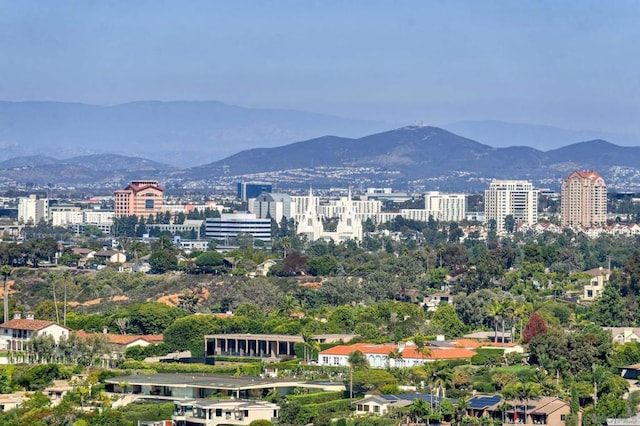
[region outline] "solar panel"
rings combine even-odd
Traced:
[[[493,396],[478,396],[474,397],[469,400],[468,407],[474,409],[481,409],[495,404],[501,401],[501,398],[498,394]]]

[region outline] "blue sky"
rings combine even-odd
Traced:
[[[287,108],[404,123],[420,121],[434,125],[465,119],[490,119],[555,125],[570,128],[640,133],[640,1],[373,1],[302,1],[158,1],[24,1],[0,0],[0,100],[49,100],[109,104],[140,100],[217,100],[242,106]]]

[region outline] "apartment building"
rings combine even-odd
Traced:
[[[505,218],[511,215],[516,223],[525,223],[531,225],[535,224],[538,219],[538,202],[539,190],[535,189],[532,183],[524,180],[493,180],[487,190],[485,190],[485,220],[488,222],[492,220],[496,221],[497,229],[501,230],[505,228]]]
[[[464,220],[466,215],[466,195],[459,193],[441,193],[437,191],[429,191],[424,194],[425,204],[425,208],[434,219],[439,221],[456,222]]]
[[[607,188],[603,178],[597,172],[593,171],[574,171],[565,179],[562,185],[561,196],[561,225],[564,227],[585,228],[605,225],[607,217]]]
[[[42,198],[38,195],[33,194],[28,197],[20,197],[18,200],[18,221],[25,224],[29,223],[36,224],[43,220],[46,221],[49,219],[49,200],[46,198]]]
[[[157,181],[149,180],[140,180],[138,181],[132,181],[125,189],[114,191],[114,206],[116,218],[133,215],[147,217],[151,214],[155,215],[157,213],[163,211],[164,197],[164,188],[159,185]]]

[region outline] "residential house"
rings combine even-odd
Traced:
[[[467,415],[478,418],[483,417],[501,421],[505,424],[542,425],[564,426],[566,423],[566,418],[570,411],[570,407],[568,403],[556,397],[540,397],[530,398],[526,400],[507,400],[503,401],[501,397],[497,396],[475,396],[468,401],[467,408]]]
[[[200,425],[205,426],[232,425],[248,425],[252,422],[258,420],[264,420],[271,421],[276,420],[279,416],[280,407],[276,404],[264,401],[250,400],[227,400],[194,399],[183,401],[176,401],[174,404],[174,412],[172,416],[174,426]]]
[[[585,285],[582,297],[582,301],[590,302],[596,299],[603,293],[605,286],[609,281],[610,274],[611,270],[600,267],[585,271],[585,273],[591,276],[589,283]]]
[[[512,340],[511,332],[507,331],[503,332],[499,331],[481,331],[467,334],[462,337],[468,339],[483,340],[487,340],[494,343],[511,343],[513,339]]]
[[[319,365],[330,366],[349,366],[348,356],[355,351],[361,351],[372,368],[385,368],[389,367],[404,368],[410,367],[440,360],[469,359],[475,355],[474,351],[465,348],[452,346],[442,347],[429,347],[424,350],[419,349],[413,342],[401,342],[397,344],[379,344],[359,343],[351,345],[340,345],[319,352]]]
[[[68,338],[70,329],[51,321],[34,319],[34,315],[30,311],[23,319],[21,313],[16,312],[11,320],[0,324],[0,349],[16,352],[22,352],[27,350],[26,343],[32,338],[38,336],[52,336],[56,344],[63,338]]]
[[[448,293],[435,293],[427,296],[423,298],[423,302],[419,305],[427,311],[432,312],[436,311],[441,304],[453,305],[453,298],[451,294],[447,292]]]
[[[89,337],[102,336],[112,348],[112,352],[109,357],[114,360],[120,359],[128,348],[139,346],[145,347],[154,344],[158,344],[163,342],[163,335],[146,335],[124,334],[107,333],[105,329],[103,333],[88,333],[83,330],[76,332],[77,337],[83,340]]]
[[[94,258],[99,261],[113,263],[123,263],[127,261],[126,255],[122,252],[115,250],[102,250],[94,253]]]
[[[387,415],[397,409],[409,406],[417,399],[422,399],[432,406],[439,405],[444,398],[429,394],[401,394],[399,395],[387,394],[381,395],[367,395],[363,398],[354,402],[355,410],[355,415],[367,415],[382,416]]]
[[[28,398],[25,392],[16,392],[9,394],[0,394],[0,412],[5,412],[19,407],[24,401],[24,400]]]
[[[602,327],[611,333],[613,341],[622,344],[640,341],[640,328],[628,327]]]

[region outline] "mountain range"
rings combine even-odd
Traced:
[[[562,179],[575,169],[595,169],[601,173],[610,186],[627,189],[640,188],[640,147],[622,147],[603,140],[586,141],[547,151],[526,147],[495,148],[436,127],[409,126],[356,139],[328,136],[273,148],[260,148],[240,152],[225,159],[176,173],[188,179],[203,179],[233,175],[266,176],[273,173],[276,180],[288,181],[302,169],[308,176],[307,181],[322,185],[352,184],[356,182],[368,182],[402,188],[456,190],[476,190],[484,188],[491,179],[528,179],[543,187],[559,188]],[[328,177],[326,169],[334,169]]]
[[[545,125],[506,122],[491,120],[476,120],[474,121],[460,121],[439,126],[459,135],[472,139],[477,140],[494,147],[527,146],[546,151],[558,148],[569,144],[598,139],[606,140],[621,146],[640,146],[640,134],[607,132],[591,130],[573,130]]]
[[[0,161],[19,156],[43,155],[63,157],[105,153],[144,157],[176,166],[186,167],[220,159],[244,149],[276,146],[327,134],[338,134],[352,138],[388,129],[391,125],[382,122],[351,119],[327,115],[291,110],[247,108],[211,101],[177,101],[173,102],[143,101],[110,106],[104,106],[57,102],[5,102],[0,102]]]
[[[562,180],[572,169],[595,169],[603,175],[611,188],[640,189],[640,147],[632,146],[637,136],[586,131],[575,131],[546,126],[488,121],[461,122],[449,124],[447,129],[425,126],[408,126],[388,131],[389,123],[358,120],[297,111],[245,108],[212,101],[208,102],[136,102],[112,106],[51,102],[0,102],[0,184],[5,187],[20,183],[116,186],[135,178],[155,178],[172,187],[199,187],[228,186],[238,180],[272,181],[282,188],[308,186],[325,187],[354,185],[391,187],[415,190],[482,190],[492,178],[529,179],[540,187],[558,188]]]

